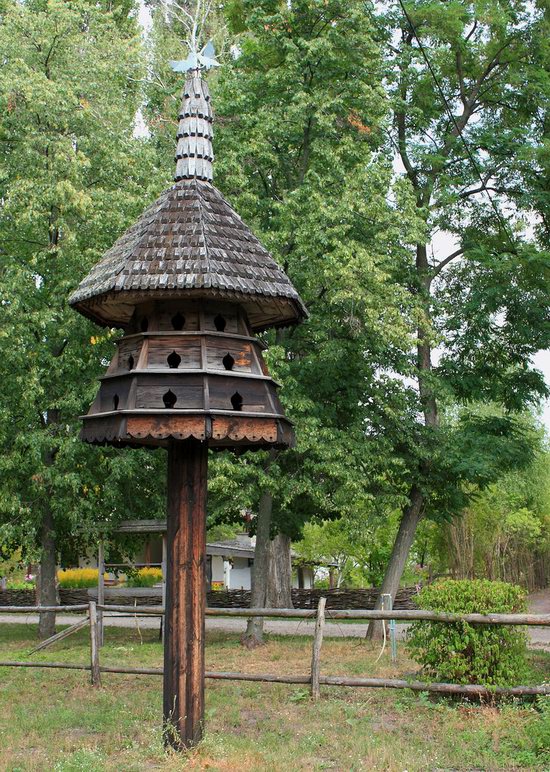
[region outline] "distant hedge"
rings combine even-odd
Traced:
[[[527,648],[527,635],[524,628],[500,625],[474,625],[467,623],[446,623],[427,621],[415,621],[408,630],[407,638],[409,650],[413,659],[422,665],[425,673],[436,680],[461,684],[505,685],[518,685],[527,672],[526,654]],[[502,582],[483,580],[441,580],[421,590],[416,600],[418,607],[422,609],[445,612],[466,613],[519,613],[527,611],[525,593],[520,587]]]

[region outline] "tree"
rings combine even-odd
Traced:
[[[538,453],[533,463],[523,470],[510,472],[476,496],[461,515],[449,522],[447,526],[436,534],[434,548],[442,568],[450,571],[457,578],[483,578],[520,584],[530,591],[546,586],[548,579],[548,555],[550,551],[550,494],[548,470],[549,461],[548,450]]]
[[[66,306],[70,291],[140,210],[146,195],[148,159],[143,141],[133,138],[134,117],[141,98],[136,78],[143,66],[132,3],[117,2],[106,5],[80,0],[69,4],[55,0],[32,0],[26,3],[7,2],[0,26],[0,107],[3,117],[0,138],[0,242],[2,246],[0,321],[0,355],[5,370],[0,401],[0,543],[5,550],[19,545],[27,557],[40,560],[39,602],[43,605],[56,604],[56,565],[60,552],[93,545],[98,521],[115,519],[134,507],[136,490],[145,489],[153,511],[158,481],[152,471],[163,459],[145,455],[129,457],[86,447],[78,439],[78,415],[86,412],[96,390],[94,382],[114,352],[115,331],[101,331]],[[45,638],[54,632],[55,616],[42,614],[39,634]]]
[[[289,414],[296,423],[298,442],[296,450],[282,454],[269,466],[267,488],[273,497],[271,536],[278,532],[299,539],[303,523],[313,517],[323,519],[350,514],[369,495],[367,481],[383,479],[380,437],[369,438],[379,452],[370,453],[365,447],[365,406],[372,399],[377,370],[399,359],[405,331],[400,319],[395,289],[386,282],[387,265],[410,235],[406,221],[401,222],[386,199],[391,175],[388,161],[376,155],[385,106],[380,86],[379,53],[373,39],[373,29],[362,4],[298,2],[286,9],[275,3],[244,4],[242,53],[233,67],[220,74],[219,92],[223,119],[218,141],[222,180],[233,200],[285,267],[305,299],[312,316],[310,322],[298,329],[278,334],[270,348],[270,365],[284,386],[282,394]]]
[[[450,439],[440,421],[442,407],[454,399],[465,405],[474,401],[497,402],[510,412],[501,420],[513,427],[513,412],[547,394],[542,375],[531,368],[532,355],[549,344],[547,255],[521,225],[526,199],[519,191],[524,159],[541,153],[540,106],[529,96],[534,76],[547,80],[540,63],[541,15],[533,6],[514,0],[482,2],[456,2],[440,5],[406,2],[406,14],[393,6],[379,16],[380,28],[386,42],[388,87],[392,106],[390,140],[414,198],[422,227],[412,257],[396,269],[395,280],[408,288],[415,301],[411,324],[415,324],[417,341],[412,370],[416,381],[414,425],[415,447],[408,447],[409,490],[395,544],[382,585],[382,592],[395,594],[420,519],[440,508],[442,483],[463,496],[468,469],[449,465],[445,448]],[[430,242],[439,229],[447,232],[455,243],[444,256],[430,254]],[[487,438],[506,429],[486,420]],[[434,363],[434,348],[441,354]]]

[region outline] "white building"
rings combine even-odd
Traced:
[[[251,571],[254,561],[255,537],[250,537],[246,534],[238,534],[234,539],[207,543],[206,547],[207,559],[207,579],[209,586],[213,589],[251,589]],[[308,589],[313,588],[314,582],[314,571],[312,566],[306,566],[296,563],[296,555],[291,553],[293,568],[292,587]]]
[[[251,537],[247,534],[243,533],[230,540],[210,542],[206,544],[207,564],[207,586],[213,589],[251,589],[251,568],[254,562],[255,536]],[[165,521],[145,520],[141,521],[123,521],[115,532],[124,533],[141,534],[143,538],[142,546],[131,556],[131,564],[136,567],[154,566],[162,567],[164,563],[163,555],[166,529]],[[293,567],[292,588],[312,589],[314,585],[314,566],[304,565],[299,562],[295,553],[291,553]],[[80,566],[97,567],[97,559],[81,559]],[[109,573],[109,563],[105,569]]]

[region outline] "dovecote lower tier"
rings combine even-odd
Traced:
[[[151,303],[138,306],[124,337],[118,341],[116,353],[101,383],[98,394],[89,412],[83,419],[82,439],[95,444],[159,446],[167,443],[169,439],[190,439],[207,440],[211,448],[242,446],[285,448],[294,445],[293,425],[285,418],[277,393],[277,386],[270,376],[262,356],[263,344],[252,335],[246,315],[239,305],[228,303],[175,302]]]

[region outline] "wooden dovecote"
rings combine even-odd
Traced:
[[[71,306],[103,326],[122,327],[125,332],[89,413],[84,418],[83,439],[90,443],[119,445],[166,445],[171,439],[208,441],[209,447],[287,447],[293,443],[293,434],[262,356],[262,346],[253,332],[297,323],[307,315],[306,309],[287,276],[212,183],[212,109],[207,85],[197,72],[186,79],[178,126],[175,184],[163,193],[121,237],[90,272],[70,298]]]
[[[308,313],[287,276],[212,183],[212,111],[208,89],[197,70],[186,79],[178,127],[175,182],[128,229],[84,279],[68,301],[76,310],[103,326],[124,328],[114,357],[100,383],[99,393],[83,421],[82,438],[89,443],[122,446],[165,446],[168,450],[167,479],[167,535],[164,674],[164,735],[166,744],[180,750],[196,744],[202,736],[204,719],[204,639],[207,465],[209,448],[284,448],[294,444],[293,430],[282,409],[275,385],[262,358],[263,347],[254,332],[299,323]],[[189,58],[196,62],[208,46],[199,54],[192,50]]]

